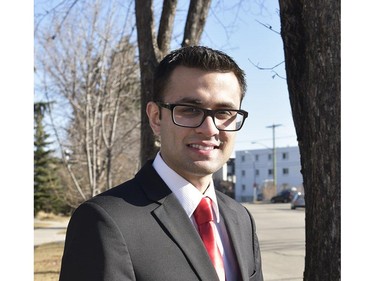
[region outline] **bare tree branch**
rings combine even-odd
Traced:
[[[45,79],[38,81],[49,92],[67,105],[63,106],[59,101],[59,106],[65,109],[64,124],[66,136],[64,141],[57,136],[66,172],[70,177],[66,183],[74,187],[67,187],[70,193],[67,197],[73,206],[109,188],[112,183],[117,184],[134,175],[130,172],[138,167],[138,159],[139,143],[133,139],[139,136],[139,131],[133,129],[139,124],[139,78],[137,64],[135,46],[130,43],[129,36],[124,36],[125,25],[119,23],[114,16],[121,16],[115,6],[107,6],[103,8],[101,0],[86,2],[81,11],[71,10],[71,17],[65,17],[62,26],[60,18],[53,18],[50,24],[36,34],[36,73],[45,75]],[[60,28],[63,35],[51,40],[49,35]],[[72,150],[69,161],[64,158],[67,145]],[[123,154],[124,147],[129,148],[129,153]],[[52,124],[57,135],[56,124]]]
[[[57,130],[57,127],[54,122],[54,118],[50,106],[47,107],[47,112],[49,116],[49,118],[52,124],[52,128],[54,132],[55,137],[56,137],[59,149],[62,156],[62,162],[65,167],[66,167],[73,182],[77,190],[82,197],[83,200],[86,200],[86,197],[82,191],[82,190],[74,174],[71,169],[70,165],[67,160],[65,156],[65,150],[62,144],[62,143],[61,139]],[[45,91],[45,96],[48,103],[49,104],[51,104],[50,98],[48,94],[48,90],[46,88]]]
[[[248,59],[251,64],[255,67],[260,70],[271,70],[271,71],[274,75],[273,74],[272,78],[278,77],[282,79],[286,79],[286,77],[283,77],[277,73],[274,69],[281,65],[285,63],[285,61],[283,61],[279,63],[272,67],[260,67],[259,64],[255,64],[249,59]]]
[[[58,24],[57,32],[51,36],[51,38],[52,40],[56,38],[57,34],[60,32],[61,28],[61,27],[64,23],[66,19],[72,10],[79,0],[73,0],[73,1],[65,12],[65,14],[62,19],[59,25]],[[36,24],[34,30],[34,34],[36,33],[39,27],[39,26],[45,17],[51,13],[56,11],[58,7],[62,6],[64,3],[69,1],[63,0],[57,4],[51,9],[43,14],[40,19]]]
[[[258,23],[265,27],[269,30],[279,35],[281,35],[280,32],[275,31],[271,25],[267,24],[265,24],[257,20],[256,20]]]
[[[191,0],[185,26],[184,37],[181,45],[184,46],[194,45],[198,45],[203,31],[211,2],[211,0]]]
[[[160,49],[161,53],[165,54],[169,51],[172,34],[173,27],[176,11],[177,4],[177,0],[165,0],[163,3],[163,8],[160,21],[159,26],[157,41],[159,49]]]

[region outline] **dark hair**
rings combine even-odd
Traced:
[[[241,92],[241,102],[245,94],[246,88],[245,73],[235,62],[231,57],[220,51],[211,49],[211,48],[200,46],[188,46],[173,51],[163,58],[157,67],[154,74],[153,101],[163,101],[163,95],[168,83],[170,77],[174,69],[178,66],[182,66],[201,69],[206,71],[229,72],[233,72],[237,78]]]

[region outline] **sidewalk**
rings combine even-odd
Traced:
[[[47,220],[34,219],[34,246],[36,246],[47,243],[56,242],[64,242],[65,238],[66,230],[69,220],[68,218],[59,220],[55,220],[45,219]]]

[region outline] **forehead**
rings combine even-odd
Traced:
[[[179,66],[172,73],[165,92],[165,101],[177,103],[178,102],[185,102],[189,103],[200,104],[203,106],[210,106],[213,104],[221,104],[239,108],[241,97],[241,92],[239,83],[236,76],[233,72],[226,72],[206,71],[196,68],[192,68]]]

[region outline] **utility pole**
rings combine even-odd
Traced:
[[[281,126],[281,124],[275,124],[265,127],[268,128],[272,128],[273,132],[273,180],[275,191],[276,193],[277,189],[277,176],[276,165],[277,167],[276,161],[277,161],[276,157],[276,153],[275,136],[275,128]]]

